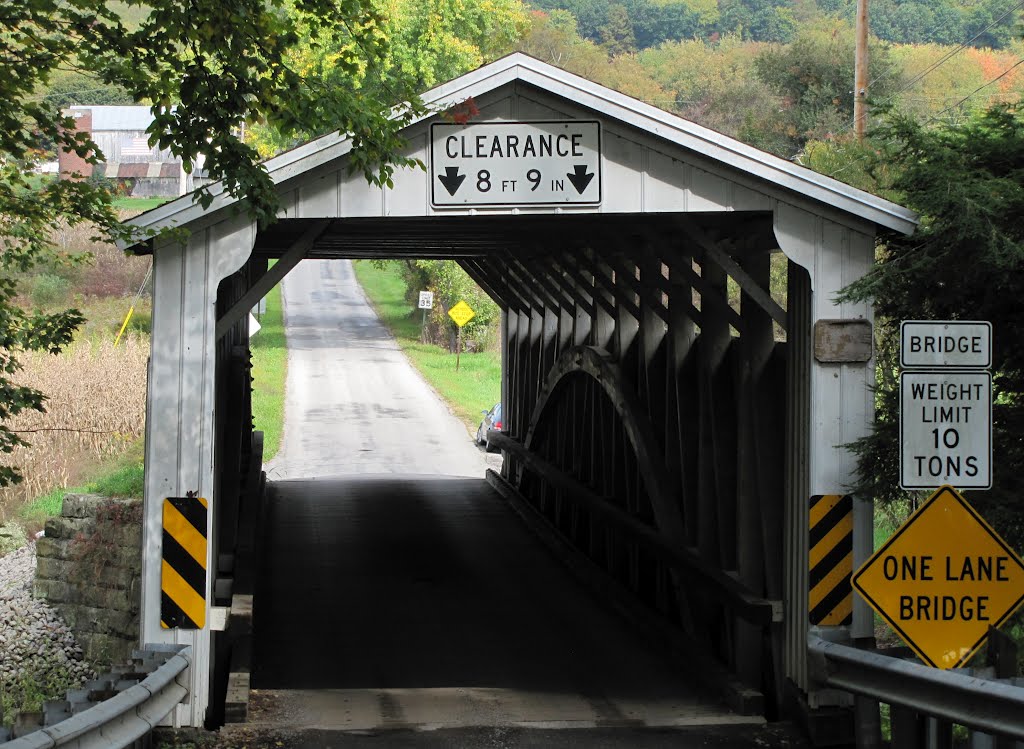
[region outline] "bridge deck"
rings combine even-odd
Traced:
[[[578,585],[482,480],[384,476],[276,482],[271,492],[265,568],[256,600],[255,706],[258,721],[275,725],[340,730],[360,730],[510,725],[530,727],[682,726],[760,722],[759,718],[735,716],[703,693],[696,677],[652,650],[622,621]]]

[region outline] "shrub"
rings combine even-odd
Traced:
[[[67,279],[51,273],[41,273],[32,279],[30,287],[30,298],[34,305],[45,308],[60,303],[65,302],[68,298],[71,285]]]

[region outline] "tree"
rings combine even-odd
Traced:
[[[721,0],[721,26],[724,31],[742,34],[746,38],[758,41],[787,42],[792,38],[796,30],[796,25],[793,10],[778,0]]]
[[[634,53],[638,51],[632,23],[625,7],[616,3],[609,8],[606,22],[599,31],[601,39],[601,45],[607,52],[609,57],[615,57],[625,54]]]
[[[51,143],[97,163],[104,157],[86,134],[76,132],[72,119],[62,116],[56,103],[40,95],[61,71],[78,71],[102,85],[120,87],[135,101],[151,103],[154,120],[149,130],[150,142],[169,150],[189,168],[201,155],[211,176],[244,201],[254,217],[263,222],[274,219],[277,194],[255,151],[238,137],[241,126],[261,120],[282,131],[342,129],[353,135],[353,166],[379,185],[389,181],[394,166],[412,163],[398,156],[400,130],[409,120],[415,106],[404,106],[391,116],[393,101],[377,91],[323,86],[323,81],[289,65],[290,51],[302,41],[304,28],[348,42],[337,49],[336,67],[370,78],[388,56],[383,17],[367,0],[297,0],[286,10],[283,0],[136,0],[115,4],[99,0],[9,0],[0,14],[0,48],[6,69],[0,80],[0,272],[0,452],[9,453],[24,440],[2,423],[26,409],[45,409],[45,395],[16,384],[19,351],[44,350],[56,353],[71,340],[83,316],[73,309],[51,314],[24,310],[16,304],[16,276],[44,263],[74,262],[51,241],[50,227],[59,220],[90,225],[105,239],[126,238],[104,186],[88,181],[64,180],[41,185],[31,172],[41,156],[40,144]],[[21,480],[14,465],[0,465],[0,487]],[[134,17],[130,25],[113,9],[126,4]],[[207,205],[212,196],[201,190],[196,200]]]
[[[342,64],[351,53],[351,39],[328,29],[302,26],[299,43],[290,50],[287,60],[291,67],[305,71],[308,79],[315,81],[318,89],[348,89],[376,98],[398,101],[469,71],[508,53],[529,27],[528,15],[520,0],[365,0],[373,3],[388,42],[386,53],[372,69],[363,67],[353,70]],[[248,128],[248,142],[266,158],[332,128],[300,129],[283,132],[270,122]],[[295,14],[294,0],[287,0],[289,12]]]
[[[673,98],[646,71],[633,54],[609,60],[607,52],[588,39],[581,38],[576,32],[575,18],[565,11],[552,11],[550,15],[535,11],[531,16],[532,25],[530,31],[519,44],[520,50],[581,76],[649,103],[664,107]]]
[[[766,46],[761,43],[743,41],[739,35],[728,34],[713,42],[693,40],[665,44],[642,52],[638,57],[645,70],[664,88],[675,93],[675,100],[671,108],[683,117],[771,152],[783,153],[792,152],[791,138],[779,132],[777,113],[784,108],[782,98],[768,89],[756,74],[754,61]]]
[[[674,2],[662,3],[649,0],[627,0],[624,4],[631,22],[637,49],[649,48],[664,42],[692,38],[710,33],[718,19],[717,5],[712,9],[695,0],[688,2]]]
[[[771,90],[783,98],[785,106],[775,126],[791,139],[793,154],[810,139],[821,139],[847,131],[852,127],[853,111],[854,50],[855,46],[854,30],[849,24],[832,18],[804,27],[790,45],[769,47],[759,55],[755,63],[758,76]],[[869,59],[873,98],[886,97],[896,86],[898,69],[892,62],[886,48],[875,42],[870,44]]]
[[[1020,9],[1002,0],[873,0],[870,9],[871,32],[884,40],[897,43],[924,43],[955,44],[970,41],[971,46],[979,48],[1004,48],[1018,38],[1017,29],[1021,16]],[[853,23],[857,5],[856,0],[817,0],[821,9]]]
[[[608,13],[613,0],[533,0],[532,6],[543,11],[568,11],[576,20],[578,32],[582,38],[596,42],[600,42],[600,30],[607,22]]]
[[[930,128],[906,117],[893,117],[874,136],[883,145],[876,162],[891,169],[893,195],[921,214],[921,226],[912,237],[889,237],[879,249],[879,259],[871,273],[844,291],[843,299],[874,299],[880,337],[876,418],[873,433],[853,446],[859,457],[857,493],[889,505],[907,497],[898,487],[898,327],[900,320],[989,320],[993,327],[993,357],[994,489],[970,495],[981,514],[1017,548],[1024,544],[1024,515],[1019,510],[1024,482],[1017,467],[1024,464],[1024,342],[1024,307],[1020,303],[1024,270],[1024,106],[1000,104],[960,124]]]
[[[412,79],[421,90],[454,78],[508,53],[527,30],[529,24],[526,9],[520,0],[387,0],[383,11],[391,44],[387,73]]]

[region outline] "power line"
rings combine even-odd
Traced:
[[[977,94],[989,86],[995,83],[1003,78],[1019,66],[1024,65],[1024,57],[994,78],[983,84],[969,94],[953,104],[947,107],[929,119],[925,124],[929,124],[935,121],[944,114],[955,108],[960,106]],[[852,160],[842,167],[826,176],[835,178],[840,174],[868,158],[867,154]]]
[[[980,86],[961,100],[950,106],[944,109],[932,117],[928,122],[933,122],[947,112],[961,105],[978,93],[989,86],[1003,78],[1016,68],[1024,63],[1024,57],[995,78]]]
[[[947,62],[953,57],[968,47],[985,33],[1016,11],[1024,7],[1024,0],[1022,0],[984,27],[972,37],[966,40],[952,50],[946,53],[939,59],[913,78],[901,88],[881,102],[876,108],[885,105],[910,88],[936,69]],[[893,68],[895,63],[884,71],[884,72],[869,83],[868,88]],[[858,118],[854,118],[850,123],[850,128],[857,122]]]

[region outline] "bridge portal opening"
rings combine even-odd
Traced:
[[[712,677],[714,699],[687,708],[700,714],[724,698],[745,713],[776,715],[782,691],[781,645],[769,602],[783,596],[782,537],[788,449],[793,450],[788,367],[807,350],[786,343],[793,316],[809,307],[807,273],[779,252],[767,212],[623,214],[283,220],[257,233],[251,259],[221,284],[218,305],[225,316],[267,275],[286,268],[285,306],[290,335],[288,406],[304,414],[302,424],[288,424],[280,457],[267,466],[265,505],[247,508],[244,488],[230,485],[235,473],[222,473],[220,546],[229,550],[258,528],[250,558],[233,559],[234,589],[254,593],[252,686],[273,691],[335,689],[358,701],[398,698],[393,690],[428,688],[434,701],[455,699],[443,690],[476,689],[500,702],[540,693],[577,695],[584,682],[623,690],[667,722],[667,705],[695,688],[652,653],[689,649],[702,678]],[[408,393],[388,367],[403,356],[366,305],[347,260],[420,258],[456,260],[502,308],[504,450],[488,467],[465,429],[408,428],[408,411],[426,408],[421,382]],[[601,674],[600,641],[624,643],[618,625],[603,619],[596,633],[585,592],[547,587],[562,571],[545,569],[508,506],[494,504],[506,497],[532,530],[567,551],[593,583],[636,606],[651,642],[639,649],[655,692],[644,692],[634,672]],[[251,440],[243,322],[219,344],[227,362],[217,389],[223,456]],[[517,525],[502,532],[498,517]]]

